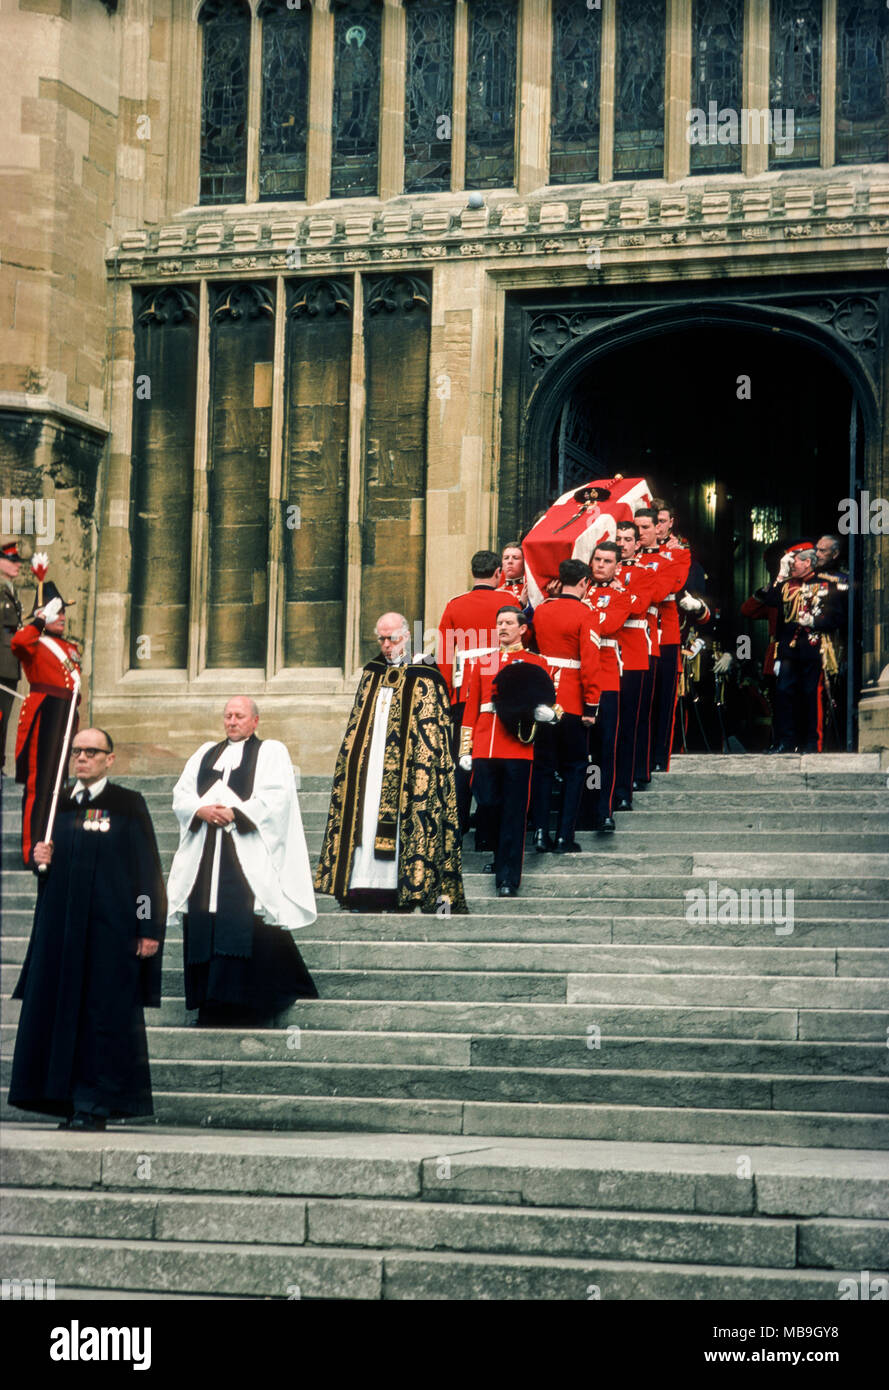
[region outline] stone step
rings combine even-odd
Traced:
[[[458,1138],[445,1134],[279,1134],[202,1130],[163,1131],[160,1127],[110,1127],[101,1138],[12,1123],[3,1129],[2,1168],[6,1188],[55,1189],[145,1193],[147,1181],[153,1194],[181,1192],[233,1195],[420,1199],[435,1203],[472,1202],[609,1210],[876,1220],[889,1217],[889,1192],[885,1180],[887,1159],[884,1152],[853,1150],[825,1153],[819,1148],[749,1147],[740,1163],[735,1149],[707,1145],[573,1140]]]
[[[299,935],[299,948],[311,970],[428,971],[475,971],[494,975],[505,972],[660,974],[780,975],[863,978],[885,977],[889,999],[889,950],[858,948],[796,948],[790,962],[779,949],[783,938],[776,936],[770,946],[653,945],[644,947],[622,944],[593,946],[519,942],[510,944],[479,942],[382,941],[328,942],[316,938],[312,927]],[[28,938],[3,938],[4,961],[9,965],[24,961]],[[182,969],[182,941],[171,937],[165,946],[164,963],[169,970]]]
[[[444,1102],[652,1107],[703,1110],[810,1111],[875,1116],[889,1114],[889,1079],[880,1077],[814,1076],[652,1070],[576,1067],[399,1066],[390,1064],[301,1061],[299,1051],[292,1051],[286,1061],[232,1062],[152,1059],[152,1086],[158,1093],[204,1094],[206,1107],[212,1112],[217,1096],[291,1097]],[[4,1086],[8,1086],[11,1059],[0,1064]],[[661,1062],[653,1047],[650,1063]]]
[[[53,1237],[156,1242],[203,1242],[279,1246],[427,1250],[686,1264],[697,1263],[780,1268],[809,1267],[878,1269],[885,1258],[888,1228],[885,1222],[836,1218],[803,1220],[647,1212],[583,1211],[544,1206],[529,1210],[501,1204],[465,1204],[337,1198],[258,1197],[209,1195],[102,1194],[22,1188],[4,1191],[1,1232],[9,1237]]]
[[[202,1296],[368,1300],[475,1299],[701,1299],[715,1300],[836,1299],[838,1284],[836,1272],[709,1265],[655,1263],[426,1251],[421,1253],[198,1242],[194,1244],[32,1236],[12,1238],[5,1247],[9,1267],[39,1267],[59,1285],[78,1287],[105,1284],[112,1272],[118,1289],[145,1292],[170,1289]]]
[[[547,1067],[599,1070],[606,1068],[651,1070],[654,1059],[668,1071],[771,1073],[804,1076],[885,1076],[887,1069],[886,1047],[880,1043],[818,1042],[701,1039],[693,1040],[653,1036],[626,1037],[586,1033],[582,1037],[373,1032],[353,1030],[327,1031],[305,1025],[296,1029],[225,1029],[153,1026],[147,1030],[151,1059],[228,1062],[290,1061],[296,1051],[298,1061],[420,1066]],[[15,1025],[2,1025],[3,1054],[11,1058],[16,1032]]]
[[[589,1005],[422,1001],[321,1000],[299,1001],[279,1017],[276,1027],[309,1027],[325,1031],[414,1032],[448,1034],[481,1033],[587,1037],[590,1023],[602,1029],[603,1035],[759,1039],[885,1043],[889,1014],[887,1010],[797,1008],[781,1006],[771,1008],[617,1004],[596,1004],[593,1019]],[[145,1012],[149,1025],[180,1027],[193,1024],[196,1015],[187,1012],[183,996],[167,996],[160,1007]],[[0,998],[0,1015],[4,1024],[18,1024],[21,1003],[6,996]]]

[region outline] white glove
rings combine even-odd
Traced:
[[[554,708],[544,704],[540,704],[534,708],[534,718],[536,722],[547,723],[554,722],[556,717]]]
[[[55,597],[42,609],[40,614],[46,624],[54,622],[59,616],[64,606],[61,598]]]
[[[715,660],[713,669],[715,674],[722,675],[728,672],[734,664],[734,658],[728,653],[724,653]]]
[[[695,613],[701,611],[704,606],[701,600],[690,594],[685,593],[679,600],[679,606],[684,610],[690,613]]]
[[[792,558],[789,553],[783,556],[780,563],[778,572],[776,582],[780,583],[785,581],[789,577]]]
[[[467,773],[471,772],[472,766],[472,756],[467,754],[468,755],[462,755],[459,759],[459,765],[462,770]]]
[[[803,613],[798,620],[799,625],[809,628],[814,627],[814,616],[809,613]]]

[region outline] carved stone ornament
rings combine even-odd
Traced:
[[[398,311],[411,312],[419,308],[428,311],[430,307],[430,290],[424,281],[414,276],[391,276],[373,283],[369,289],[366,300],[366,311],[368,315],[375,315],[381,312],[392,313]]]

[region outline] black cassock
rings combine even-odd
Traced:
[[[166,917],[166,896],[155,837],[147,806],[140,794],[108,783],[94,800],[79,806],[66,797],[61,800],[53,834],[53,862],[40,880],[34,923],[24,966],[13,997],[22,1000],[9,1095],[10,1105],[61,1117],[77,1111],[113,1117],[151,1115],[152,1099],[143,1007],[160,1004],[161,952],[144,961],[135,954],[140,936],[162,941]],[[88,828],[106,823],[108,830]]]
[[[209,1019],[212,1015],[249,1018],[251,1014],[268,1016],[285,1011],[298,998],[318,998],[317,989],[289,930],[267,922],[254,913],[255,896],[241,868],[230,834],[208,824],[202,857],[183,919],[186,1007],[199,1010]],[[252,797],[261,740],[253,735],[245,741],[241,764],[232,770],[227,784],[243,801]],[[197,775],[197,794],[202,797],[220,778],[214,766],[228,741],[224,740],[205,753]],[[221,839],[217,910],[209,912],[212,872],[217,836]],[[256,833],[256,827],[235,807],[235,830],[239,833]],[[197,833],[202,823],[195,815],[190,829]]]

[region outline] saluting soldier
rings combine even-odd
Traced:
[[[476,662],[470,675],[461,731],[460,762],[463,772],[470,776],[485,839],[494,851],[493,869],[498,897],[516,897],[521,879],[534,750],[536,725],[555,721],[555,690],[542,657],[525,649],[522,640],[528,625],[522,610],[507,604],[496,615],[499,651]]]
[[[71,700],[80,698],[77,691],[80,663],[78,646],[64,637],[67,604],[53,581],[41,580],[38,586],[37,603],[27,623],[12,637],[11,648],[21,664],[30,687],[19,717],[16,744],[16,781],[23,785],[22,824],[22,855],[26,867],[34,867],[34,845],[43,840],[57,772],[63,759],[66,730]],[[77,733],[77,716],[75,712],[68,741]]]
[[[14,586],[20,570],[22,558],[17,549],[17,543],[13,541],[0,545],[0,773],[1,777],[5,758],[6,735],[15,700],[15,690],[20,674],[20,663],[11,648],[12,638],[22,624],[22,607]]]
[[[782,559],[776,579],[772,585],[756,591],[756,596],[765,606],[775,608],[778,612],[775,711],[775,745],[771,751],[782,753],[797,751],[820,752],[823,746],[823,713],[822,698],[828,677],[835,674],[838,668],[834,635],[845,627],[848,582],[816,570],[816,550],[809,541],[790,548]]]

